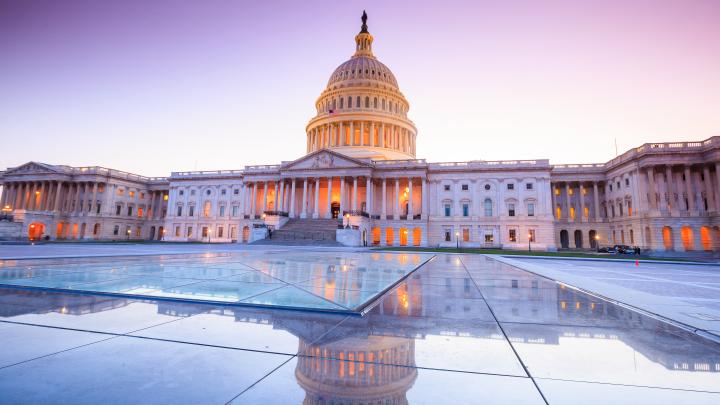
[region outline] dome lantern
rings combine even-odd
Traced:
[[[367,21],[367,15],[364,10],[361,18],[362,24],[360,33],[356,35],[355,39],[356,43],[356,51],[353,57],[365,56],[374,58],[372,52],[372,48],[373,36],[368,32]]]

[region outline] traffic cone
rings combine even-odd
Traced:
[[[635,266],[638,267],[639,265],[639,260],[636,260],[635,262]]]

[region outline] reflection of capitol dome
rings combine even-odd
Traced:
[[[306,392],[304,404],[340,403],[345,404],[368,403],[407,404],[406,393],[412,386],[417,376],[414,358],[414,339],[384,336],[359,338],[352,337],[326,344],[310,345],[301,340],[300,345],[301,352],[308,353],[312,356],[299,356],[295,375],[299,384]],[[400,366],[389,366],[380,363],[395,364]]]
[[[412,121],[407,118],[409,104],[399,89],[396,78],[389,68],[375,58],[372,52],[373,37],[367,30],[366,21],[367,17],[364,12],[361,32],[355,37],[356,45],[356,53],[349,60],[341,64],[332,74],[326,88],[316,102],[317,115],[307,124],[307,153],[322,149],[332,149],[351,157],[377,160],[392,159],[413,159],[415,155],[415,144],[417,131]]]

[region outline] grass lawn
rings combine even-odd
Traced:
[[[630,255],[603,254],[587,252],[558,252],[510,250],[483,248],[465,248],[457,249],[453,248],[411,247],[381,247],[374,250],[410,251],[425,252],[453,253],[490,254],[509,256],[515,255],[520,256],[533,256],[582,258],[601,259],[630,260],[646,259],[664,261],[688,261],[688,260],[673,258],[660,258],[650,257],[643,255],[638,256]]]

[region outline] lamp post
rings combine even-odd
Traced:
[[[599,244],[600,236],[596,234],[595,236],[596,246],[596,251],[598,252],[600,251]]]
[[[346,223],[345,227],[346,229],[350,228],[350,214],[348,213],[345,214]]]
[[[211,237],[212,229],[208,228],[207,234],[208,242],[209,244],[210,242]]]
[[[130,228],[129,230],[128,228],[126,233],[127,237],[127,240],[129,240],[131,232]]]
[[[459,250],[459,232],[456,231],[455,233],[456,239],[456,250]]]
[[[531,251],[531,245],[532,235],[529,231],[527,236],[528,238],[528,249],[530,253]]]

